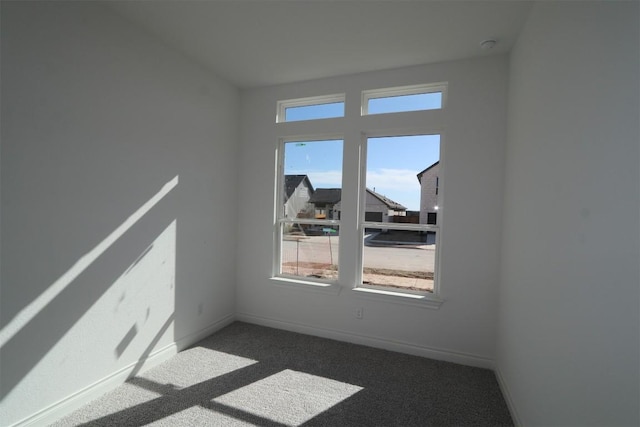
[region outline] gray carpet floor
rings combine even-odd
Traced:
[[[475,368],[243,323],[237,321],[162,364],[135,377],[116,389],[57,422],[54,426],[201,426],[508,426],[513,424],[493,371]]]

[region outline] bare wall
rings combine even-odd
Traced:
[[[232,318],[235,310],[235,229],[219,220],[232,220],[237,197],[233,179],[237,157],[239,97],[237,90],[156,41],[98,3],[35,2],[2,2],[2,180],[1,371],[2,426],[22,421],[46,422],[141,368],[145,357],[167,355]]]
[[[511,68],[500,312],[498,370],[515,414],[522,425],[609,425],[639,425],[640,390],[639,243],[640,238],[639,111],[639,4],[635,2],[543,2],[535,5],[511,57]]]

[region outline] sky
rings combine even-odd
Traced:
[[[366,186],[371,189],[405,206],[410,210],[419,210],[420,202],[420,185],[416,175],[439,159],[439,135],[418,135],[413,136],[369,138],[367,142]],[[308,176],[314,188],[342,188],[342,158],[343,140],[331,140],[329,141],[316,141],[290,142],[285,145],[285,174],[299,174]]]
[[[409,210],[419,210],[420,202],[420,186],[417,178],[417,174],[439,160],[440,146],[440,135],[416,135],[412,136],[369,138],[367,142],[366,177],[366,186],[371,189],[405,206]],[[314,188],[342,188],[342,160],[343,140],[331,140],[329,141],[314,141],[286,142],[285,147],[285,157],[284,166],[285,174],[304,174],[308,176]],[[433,94],[424,94],[429,96],[414,95],[371,100],[369,107],[370,114],[398,111],[409,111],[417,109],[431,109],[435,103],[440,103],[440,99],[434,99]],[[287,121],[314,119],[340,116],[344,115],[344,103],[333,103],[319,106],[299,107],[286,110]]]

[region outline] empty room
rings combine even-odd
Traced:
[[[475,425],[560,426],[638,426],[640,415],[640,1],[4,1],[0,1],[0,426],[142,425],[405,426]]]

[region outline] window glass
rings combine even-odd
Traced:
[[[277,101],[277,107],[276,122],[278,123],[341,117],[344,117],[345,99],[345,94],[332,94],[303,98]]]
[[[435,216],[438,209],[438,199],[435,190],[438,180],[440,135],[416,135],[395,137],[367,138],[366,185],[364,192],[364,228],[362,274],[362,284],[416,291],[433,292],[436,261],[437,233]]]
[[[282,185],[283,203],[279,220],[281,233],[280,242],[279,274],[333,281],[337,280],[338,270],[339,221],[340,217],[342,189],[342,140],[322,140],[320,141],[288,141],[283,144],[283,174],[280,178]]]
[[[284,177],[283,182],[285,213],[285,218],[301,218],[334,219],[334,214],[339,208],[339,202],[341,197],[342,177],[342,140],[325,140],[321,141],[301,141],[285,142],[284,147]],[[315,217],[316,210],[319,214],[325,217]]]
[[[344,117],[344,102],[336,102],[330,103],[290,107],[285,107],[285,122],[330,118],[339,117]]]
[[[429,93],[406,95],[370,98],[368,101],[368,114],[377,114],[399,112],[438,109],[442,108],[442,92]]]
[[[306,224],[302,223],[292,223],[285,226],[282,240],[281,263],[281,274],[286,275],[329,280],[337,280],[338,276],[339,235],[339,226],[335,225]]]
[[[440,109],[444,108],[447,86],[446,82],[386,88],[366,90],[362,92],[362,103],[361,105],[362,115],[391,113],[415,111]]]

